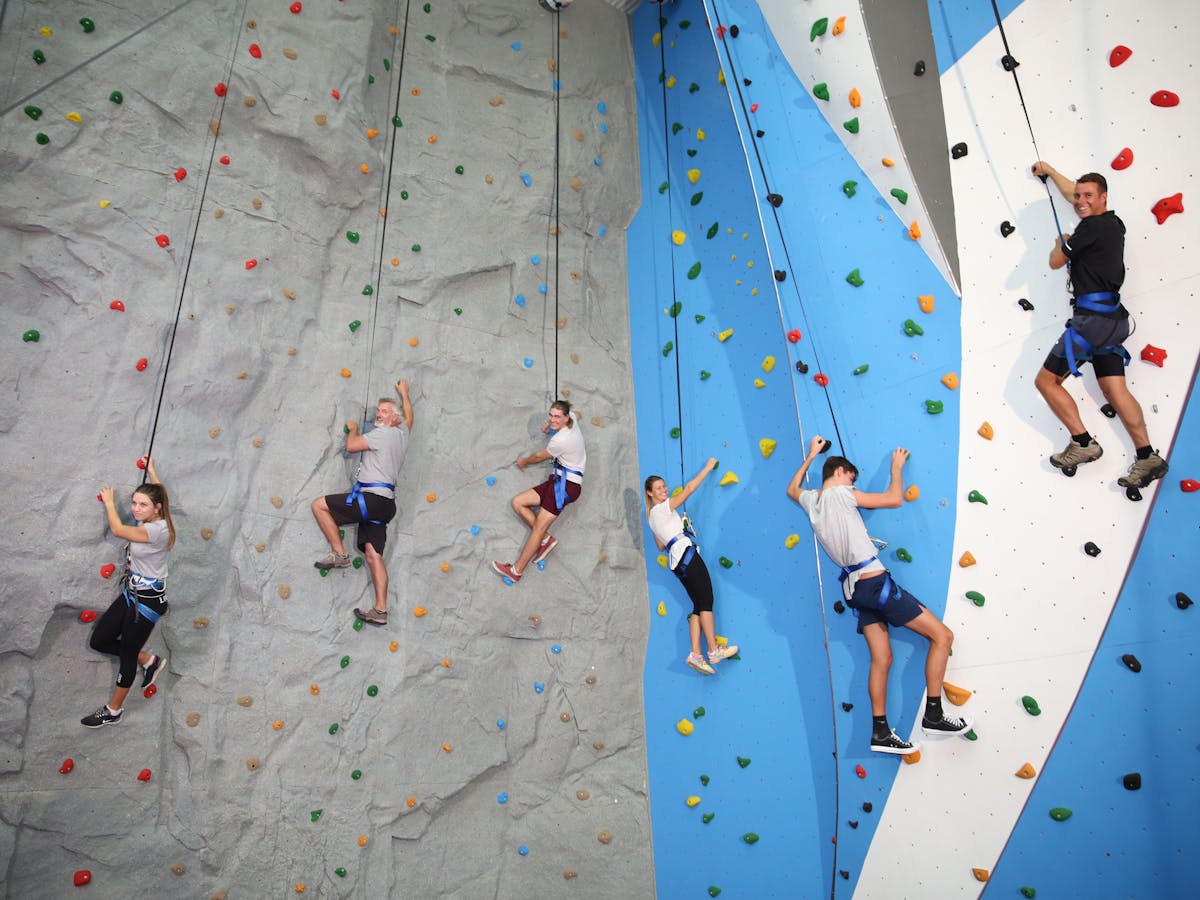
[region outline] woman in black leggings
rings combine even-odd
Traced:
[[[175,541],[175,531],[170,515],[167,492],[159,480],[149,457],[142,457],[151,481],[135,489],[131,499],[131,510],[136,524],[128,526],[122,522],[115,507],[113,487],[105,486],[100,493],[111,533],[129,542],[121,593],[97,622],[90,641],[92,649],[119,657],[120,663],[118,677],[109,703],[80,720],[85,727],[95,728],[118,723],[122,715],[122,707],[140,665],[143,670],[142,688],[147,688],[155,682],[165,663],[163,657],[142,650],[160,616],[166,612],[165,585],[167,574],[167,555]]]

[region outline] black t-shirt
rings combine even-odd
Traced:
[[[1063,253],[1070,261],[1070,290],[1075,297],[1094,292],[1119,292],[1125,277],[1123,258],[1125,226],[1115,213],[1111,211],[1083,218],[1068,243],[1063,246]]]

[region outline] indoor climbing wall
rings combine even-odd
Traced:
[[[1,880],[13,896],[64,895],[77,878],[105,895],[538,896],[653,893],[639,679],[647,605],[637,512],[628,488],[637,482],[623,232],[639,202],[634,91],[627,15],[606,4],[580,3],[557,18],[530,0],[488,2],[138,2],[120,4],[6,2],[0,10],[0,222],[8,329],[0,419],[8,506],[21,521],[6,533],[8,601],[0,610]],[[155,696],[130,695],[120,727],[87,732],[78,720],[106,699],[116,666],[88,648],[88,617],[115,595],[123,546],[106,538],[95,492],[113,481],[124,498],[141,477],[133,463],[151,444],[179,529],[167,592],[171,607],[149,644],[169,658]],[[389,537],[390,625],[356,631],[350,609],[372,602],[365,569],[318,573],[311,561],[326,552],[308,508],[313,496],[346,489],[354,461],[341,454],[344,421],[369,419],[398,376],[411,381],[416,418]],[[511,464],[544,444],[539,428],[556,391],[578,405],[590,453],[585,496],[556,529],[561,544],[542,570],[509,588],[491,571],[491,559],[513,559],[523,533],[508,500],[541,476]]]

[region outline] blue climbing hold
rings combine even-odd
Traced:
[[[480,526],[475,525],[470,526],[470,530],[473,536],[477,536],[480,532]]]
[[[548,285],[544,283],[540,283],[538,287],[538,294],[546,295],[548,291]]]
[[[485,480],[488,486],[494,486],[496,482],[495,476],[487,476]]]
[[[536,255],[530,256],[530,261],[532,265],[536,266],[540,264],[540,256]]]
[[[497,719],[497,725],[498,729],[502,731],[506,729],[506,722],[503,718]]]
[[[521,173],[520,177],[522,181],[526,187],[531,187],[532,181],[531,176],[527,173]]]
[[[602,159],[599,157],[595,157],[593,161],[596,167],[600,167],[602,164]]]
[[[521,41],[515,41],[511,45],[511,47],[515,52],[519,52],[521,48]]]
[[[551,652],[554,654],[560,654],[562,649],[560,645],[554,644],[551,648]]]
[[[502,577],[503,583],[507,586],[512,586],[514,583],[512,579],[506,575]]]
[[[536,563],[536,566],[539,571],[545,571],[545,561],[541,560]]]
[[[556,92],[560,90],[560,83],[557,79],[553,80],[552,89]]]
[[[597,104],[597,111],[602,115],[606,115],[607,111],[606,102],[602,101]]]
[[[535,693],[539,694],[543,693],[545,689],[545,685],[540,682],[535,682],[534,687]]]
[[[602,237],[606,235],[607,231],[607,227],[602,225],[597,230],[598,235]]]
[[[528,369],[533,367],[534,363],[533,359],[529,358],[525,358],[523,362],[524,367]]]
[[[497,802],[502,805],[508,802],[508,792],[500,792],[497,797]]]
[[[518,853],[522,856],[527,856],[529,853],[529,848],[525,845],[520,845],[518,849]]]
[[[526,304],[526,297],[522,294],[518,294],[514,299],[514,303],[519,307],[523,308]]]
[[[599,126],[599,130],[603,133],[607,133],[609,129],[607,123],[601,123]]]

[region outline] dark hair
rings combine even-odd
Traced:
[[[571,417],[571,404],[565,400],[557,400],[551,404],[551,409],[557,409],[565,415],[567,419],[565,427],[569,428],[573,427],[573,421]]]
[[[1105,177],[1101,174],[1094,172],[1090,172],[1081,176],[1077,179],[1077,183],[1096,183],[1102,193],[1107,193],[1108,187]]]
[[[152,503],[159,507],[163,518],[167,524],[169,532],[168,549],[173,547],[176,537],[176,531],[171,518],[167,491],[162,484],[146,483],[136,487],[134,494],[140,493],[147,497]]]
[[[858,470],[850,461],[841,456],[829,456],[824,463],[822,471],[822,477],[823,481],[828,479],[833,476],[838,468],[844,469],[851,473],[856,479],[858,475]]]

